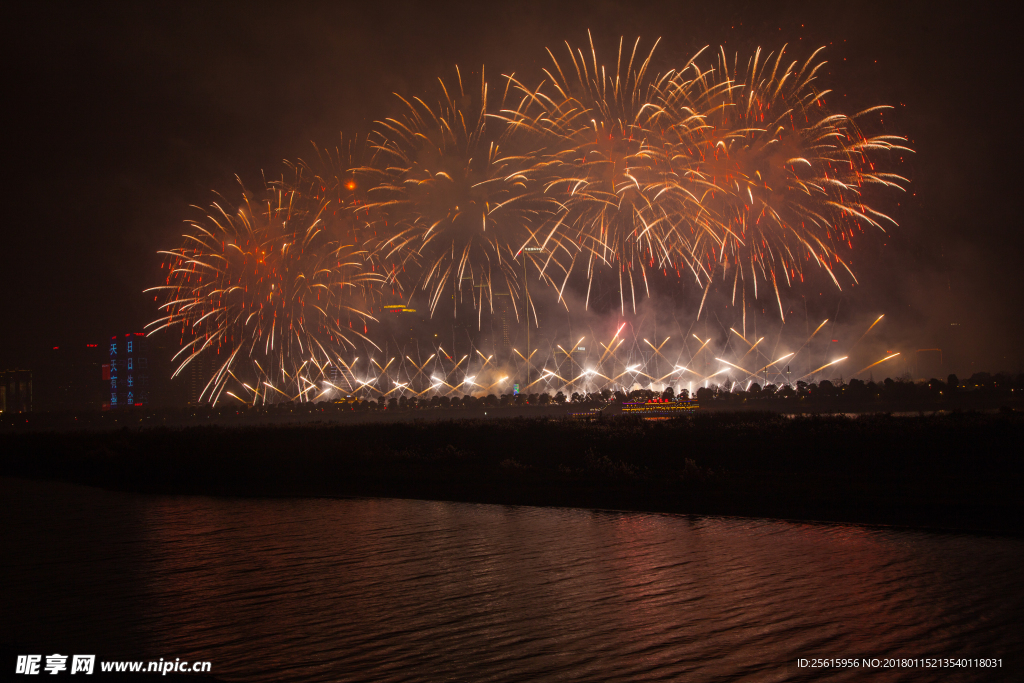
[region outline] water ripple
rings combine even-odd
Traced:
[[[807,523],[392,500],[223,500],[197,497],[137,496],[57,484],[2,480],[0,486],[5,527],[3,585],[16,588],[0,605],[3,643],[51,651],[96,652],[101,658],[210,660],[219,679],[257,681],[587,681],[723,681],[858,680],[865,672],[797,669],[798,657],[1007,657],[1024,650],[1019,628],[1024,598],[1016,588],[1024,541],[1005,538]],[[872,681],[990,680],[1001,671],[916,669],[872,672]]]

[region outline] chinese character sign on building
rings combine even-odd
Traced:
[[[103,379],[109,382],[109,408],[116,408],[147,405],[149,401],[149,386],[147,348],[146,337],[141,333],[129,333],[111,337],[109,366],[103,366]]]

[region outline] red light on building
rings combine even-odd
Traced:
[[[51,348],[53,348],[53,350],[58,350],[59,348],[59,346],[55,346]]]
[[[97,348],[98,345],[96,344],[86,344],[86,347],[89,348]]]

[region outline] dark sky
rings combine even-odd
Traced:
[[[41,349],[138,328],[155,317],[155,303],[141,291],[159,281],[157,249],[177,247],[191,204],[208,204],[212,190],[232,191],[236,173],[255,182],[262,168],[276,174],[283,159],[308,155],[311,140],[330,145],[341,131],[363,133],[372,121],[397,110],[392,92],[421,93],[459,64],[464,73],[485,64],[493,76],[514,71],[531,83],[547,60],[543,47],[584,43],[590,27],[600,50],[611,56],[620,34],[649,43],[660,36],[659,65],[678,64],[703,45],[722,45],[748,55],[758,44],[772,51],[787,42],[795,59],[827,44],[825,84],[836,90],[829,103],[841,110],[885,102],[898,108],[890,120],[893,131],[910,137],[918,154],[902,169],[914,180],[896,215],[902,227],[869,247],[855,267],[863,286],[851,293],[853,306],[890,312],[916,344],[940,344],[951,321],[968,326],[973,368],[1018,370],[1022,362],[1022,225],[1018,204],[1020,54],[1014,48],[1021,25],[1014,17],[970,5],[825,3],[609,2],[574,3],[241,3],[26,4],[5,16],[5,204],[0,265],[4,286],[0,301],[0,366],[30,365]]]

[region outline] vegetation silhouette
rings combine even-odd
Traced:
[[[53,479],[137,492],[242,496],[382,496],[508,504],[545,505],[906,525],[1019,533],[1024,527],[1024,460],[1020,456],[1024,413],[1008,411],[899,416],[889,414],[788,416],[769,412],[706,412],[656,421],[622,417],[594,421],[541,417],[340,424],[318,423],[238,427],[221,425],[62,432],[0,432],[0,476]]]

